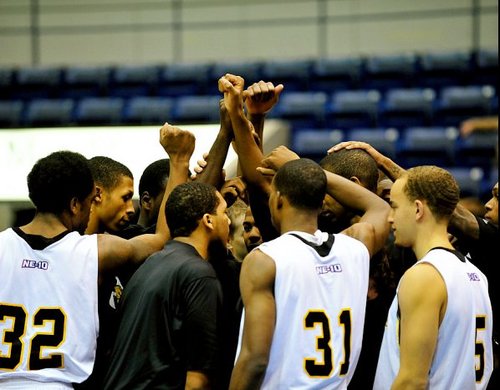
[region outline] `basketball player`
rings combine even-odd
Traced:
[[[422,166],[408,169],[393,184],[390,195],[391,211],[389,221],[392,225],[397,245],[412,248],[418,260],[401,278],[395,298],[390,308],[378,363],[374,386],[374,390],[427,388],[432,389],[485,389],[492,372],[493,365],[492,344],[492,312],[486,277],[480,270],[454,248],[448,239],[448,224],[459,199],[459,188],[453,176],[444,169],[433,166]]]
[[[126,240],[113,235],[82,235],[88,224],[91,204],[96,194],[94,183],[88,160],[80,154],[61,150],[39,160],[28,175],[29,196],[38,211],[31,222],[18,228],[10,228],[0,233],[0,260],[3,281],[0,287],[0,389],[68,389],[87,378],[93,367],[99,325],[97,311],[97,288],[99,275],[128,262],[141,262],[148,256],[162,248],[169,236],[164,213],[159,214],[156,233],[139,236],[130,240]],[[173,153],[179,165],[188,166],[190,157],[194,149],[194,135],[165,124],[160,131],[160,142],[168,153]],[[172,188],[169,183],[166,193]]]
[[[378,250],[376,236],[387,233],[387,229],[377,230],[368,220],[380,221],[387,216],[389,208],[386,202],[362,187],[334,174],[324,172],[316,163],[307,159],[297,159],[286,163],[279,169],[272,182],[269,203],[273,225],[282,234],[279,238],[261,245],[250,253],[243,262],[240,284],[244,306],[243,330],[240,336],[240,351],[231,379],[230,389],[346,388],[354,370],[360,353],[364,322],[370,255]],[[360,222],[347,229],[355,239],[344,234],[328,234],[317,230],[317,220],[327,188],[340,201],[358,200],[366,211]]]
[[[222,299],[221,288],[213,268],[207,260],[214,248],[219,248],[218,252],[225,256],[229,232],[229,219],[226,214],[226,202],[218,191],[213,186],[195,181],[180,185],[173,190],[166,204],[167,221],[173,239],[168,242],[163,250],[150,257],[133,275],[124,292],[119,310],[120,324],[104,388],[114,390],[148,388],[189,389],[209,389],[215,376],[218,362],[218,322]]]

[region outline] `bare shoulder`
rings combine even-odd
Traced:
[[[420,300],[424,299],[431,300],[435,299],[440,300],[446,295],[446,285],[439,271],[432,265],[430,263],[422,262],[408,269],[402,277],[400,287],[400,293],[411,299]]]
[[[258,249],[255,249],[248,254],[245,258],[242,265],[241,276],[242,279],[253,283],[264,284],[273,283],[276,272],[276,268],[274,260],[269,256]]]

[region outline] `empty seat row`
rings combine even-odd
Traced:
[[[498,109],[498,98],[492,86],[444,87],[439,94],[429,88],[411,89],[392,89],[383,94],[376,90],[342,91],[331,94],[323,92],[283,92],[278,103],[269,116],[289,120],[293,128],[314,127],[334,127],[346,129],[357,127],[374,127],[378,126],[393,127],[440,125],[458,126],[461,121],[474,116],[492,115]],[[52,122],[59,125],[78,123],[90,113],[106,123],[156,123],[160,120],[182,121],[217,121],[219,117],[218,101],[221,95],[196,95],[176,97],[135,97],[130,99],[120,98],[44,99],[35,99],[29,102],[20,100],[0,101],[0,125],[13,127],[23,125],[35,126],[42,122]]]
[[[175,123],[198,122],[198,123],[219,121],[219,96],[187,96],[176,99],[165,97],[138,97],[130,99],[116,98],[84,98],[78,101],[71,99],[36,99],[28,103],[17,101],[0,102],[0,127],[25,127],[85,125],[147,124],[161,124],[167,121]]]
[[[323,92],[295,92],[283,93],[277,107],[272,113],[272,116],[290,120],[293,127],[314,127],[331,126],[341,128],[386,126],[388,127],[442,125],[452,125],[457,126],[461,121],[473,116],[493,115],[498,107],[498,99],[495,90],[492,86],[451,86],[442,88],[439,93],[430,88],[394,89],[389,90],[384,94],[377,90],[364,90],[340,91],[329,95]]]
[[[284,84],[287,91],[320,91],[329,92],[346,89],[375,89],[383,91],[389,88],[429,87],[438,88],[449,85],[497,84],[498,52],[494,50],[482,50],[474,53],[466,52],[417,53],[356,57],[285,60],[202,63],[184,63],[164,65],[81,66],[64,68],[56,67],[0,68],[0,99],[28,99],[36,97],[52,98],[106,96],[122,97],[143,96],[175,96],[199,94],[212,94],[217,92],[217,79],[226,73],[242,75],[250,84],[261,79]]]

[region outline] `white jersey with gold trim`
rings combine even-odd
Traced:
[[[8,388],[10,382],[15,389],[16,384],[33,382],[33,386],[25,387],[47,388],[51,382],[57,388],[61,388],[68,384],[81,382],[89,376],[93,368],[98,330],[97,296],[98,262],[97,235],[82,236],[76,232],[71,232],[39,249],[33,249],[22,236],[10,228],[0,233],[0,268],[1,272],[0,295],[0,388]]]
[[[275,295],[277,314],[268,367],[262,385],[262,389],[345,389],[353,374],[361,348],[367,296],[369,268],[369,252],[361,242],[343,234],[329,235],[318,230],[314,235],[298,232],[289,232],[274,240],[261,245],[257,248],[272,258],[276,264]]]
[[[413,266],[426,262],[433,265],[440,274],[446,285],[448,298],[446,312],[438,331],[438,339],[429,374],[428,389],[485,389],[493,369],[492,336],[492,311],[488,291],[488,281],[483,273],[463,256],[442,248],[437,248],[432,250]],[[389,310],[389,312],[379,357],[373,390],[389,390],[399,370],[400,364],[400,353],[398,335],[399,321],[397,294]]]

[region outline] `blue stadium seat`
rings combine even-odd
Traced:
[[[458,184],[460,188],[460,197],[476,197],[480,198],[482,194],[482,186],[484,175],[484,170],[479,167],[463,167],[458,166],[454,167],[446,167],[445,169],[449,171],[454,177]]]
[[[220,110],[219,106],[220,96],[204,95],[206,96],[187,96],[177,97],[175,105],[174,103],[173,117],[174,122],[179,123],[205,123],[220,122]]]
[[[28,67],[18,69],[16,73],[16,85],[12,97],[22,99],[46,98],[57,97],[62,89],[62,69],[55,67]]]
[[[397,145],[400,135],[399,131],[394,128],[356,128],[349,131],[347,135],[347,140],[358,141],[362,141],[368,143],[381,153],[393,159],[395,158],[397,150]]]
[[[398,145],[396,160],[399,164],[406,168],[414,166],[423,165],[452,166],[455,162],[455,145],[457,141],[458,133],[458,129],[451,127],[411,127],[404,130],[400,141]]]
[[[126,106],[125,113],[125,122],[132,124],[154,124],[161,125],[167,121],[171,121],[173,106],[173,98],[163,97],[134,97],[136,98],[131,98]]]
[[[17,127],[21,126],[22,122],[23,102],[18,100],[16,101],[0,101],[0,127],[6,127],[8,128],[13,127]]]
[[[227,73],[229,73],[243,77],[245,81],[245,88],[256,82],[260,81],[262,78],[261,71],[262,63],[257,61],[243,61],[239,62],[233,61],[220,61],[215,63],[210,71],[208,90],[211,93],[215,94],[219,93],[218,88],[218,80]],[[274,84],[274,80],[265,80],[268,81],[272,81]]]
[[[161,96],[169,96],[174,97],[181,96],[205,94],[208,88],[209,76],[211,68],[211,65],[207,63],[178,63],[165,66],[160,70],[160,78],[158,84],[157,94]]]
[[[11,94],[14,89],[14,69],[10,68],[0,68],[0,99],[7,99],[11,98]]]
[[[318,129],[302,128],[304,129],[299,129],[292,132],[291,149],[301,156],[316,160],[325,156],[330,147],[344,140],[344,133],[342,130],[334,129]]]
[[[284,92],[280,97],[280,99],[274,111],[276,117],[289,121],[293,128],[307,127],[312,128],[319,128],[324,126],[325,120],[326,105],[328,96],[323,92]]]
[[[262,78],[266,81],[272,81],[274,85],[283,84],[286,91],[307,91],[309,88],[309,82],[311,71],[312,62],[309,60],[294,59],[290,60],[277,60],[264,62],[262,68]]]
[[[414,85],[417,59],[416,54],[408,53],[409,54],[391,55],[376,55],[368,57],[366,60],[363,84],[363,88],[370,88],[384,91],[390,88],[408,88]]]
[[[428,126],[432,123],[433,106],[436,96],[435,91],[429,88],[421,88],[401,89],[397,88],[388,90],[383,100],[379,114],[379,124],[386,127]]]
[[[74,105],[74,101],[71,99],[34,99],[28,104],[25,124],[32,127],[43,126],[67,126],[71,124]]]
[[[498,63],[498,50],[481,49],[475,54],[474,59],[475,68],[472,76],[471,83],[477,85],[491,85],[498,86]]]
[[[312,90],[330,93],[334,91],[357,89],[360,87],[360,83],[362,76],[363,62],[362,57],[354,57],[342,58],[321,58],[313,62],[311,71],[310,82],[310,89]]]
[[[66,69],[64,73],[64,84],[61,96],[72,98],[97,97],[107,95],[111,74],[111,67],[101,66],[73,66]]]
[[[456,51],[450,51],[448,52],[429,52],[421,54],[420,59],[420,68],[417,75],[419,85],[422,86],[432,87],[438,89],[445,86],[460,85],[468,85],[473,75],[472,57],[470,52]]]
[[[121,98],[108,98],[102,97],[100,98],[83,98],[77,105],[75,118],[77,123],[81,125],[112,125],[122,123],[122,113],[124,105],[124,100]]]
[[[372,90],[363,90],[361,91],[340,91],[333,94],[331,101],[327,106],[327,125],[336,128],[347,129],[357,127],[376,127],[379,108],[379,104],[381,97],[380,91]]]
[[[472,117],[488,115],[492,113],[493,101],[495,94],[495,89],[491,86],[449,86],[442,89],[436,101],[436,105],[434,110],[433,123],[438,125],[447,126],[458,126],[462,121]]]
[[[146,96],[156,93],[156,88],[159,78],[159,67],[154,65],[125,65],[116,67],[112,73],[109,95],[119,97]]]
[[[480,166],[488,170],[491,166],[496,165],[495,160],[498,149],[498,131],[488,131],[480,132],[474,132],[465,137],[459,137],[456,144],[455,154],[458,164],[468,166]]]

